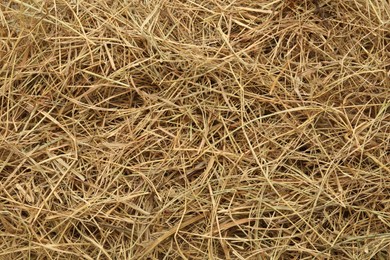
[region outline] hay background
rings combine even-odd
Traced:
[[[322,1],[178,0],[123,1],[83,0],[2,0],[0,7],[0,259],[348,259],[390,259],[390,117],[389,113],[390,87],[390,3],[385,0]]]

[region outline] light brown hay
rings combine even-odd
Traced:
[[[365,259],[390,259],[390,240],[390,5],[388,1],[374,0],[337,1],[164,0],[136,1],[2,0],[0,4],[0,207],[0,259]]]

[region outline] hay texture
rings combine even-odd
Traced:
[[[385,0],[142,0],[0,0],[0,259],[347,259],[390,259],[390,2]]]

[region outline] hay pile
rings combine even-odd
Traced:
[[[238,0],[1,0],[0,5],[0,259],[363,259],[390,259],[390,2],[381,0],[260,1]]]

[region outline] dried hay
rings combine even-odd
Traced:
[[[246,0],[1,0],[0,18],[0,259],[360,259],[390,259],[390,2],[381,0],[256,1]]]

